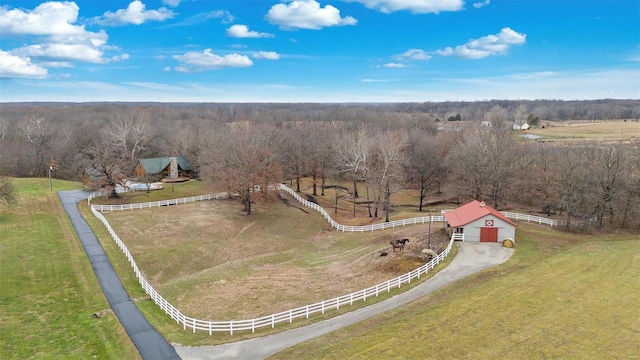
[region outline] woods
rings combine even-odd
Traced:
[[[430,196],[447,186],[449,201],[485,200],[497,209],[524,205],[561,218],[566,229],[581,227],[640,229],[640,138],[605,142],[587,139],[570,142],[540,142],[524,138],[512,126],[526,123],[539,128],[567,118],[609,118],[635,122],[640,112],[640,101],[605,100],[581,102],[539,101],[525,102],[494,101],[469,103],[345,104],[3,104],[0,108],[0,175],[16,177],[45,177],[50,166],[56,165],[53,177],[78,181],[89,168],[101,175],[102,181],[94,186],[111,189],[125,177],[131,177],[137,158],[183,155],[187,157],[200,177],[239,195],[245,212],[250,215],[252,204],[270,199],[270,184],[290,181],[296,191],[300,191],[299,178],[312,178],[312,196],[323,196],[327,181],[350,183],[349,201],[360,204],[366,206],[369,218],[388,220],[392,194],[409,189],[417,194],[415,206],[422,212]]]

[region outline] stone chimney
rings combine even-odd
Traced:
[[[169,175],[170,179],[177,179],[178,177],[178,168],[177,157],[170,157],[169,160],[170,160],[169,171]]]

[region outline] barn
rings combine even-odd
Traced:
[[[515,239],[515,224],[498,211],[488,206],[483,202],[475,200],[452,211],[446,211],[442,213],[448,224],[448,229],[451,233],[456,234],[456,238],[460,240],[472,242],[501,242],[506,239]]]

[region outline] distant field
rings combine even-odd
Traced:
[[[538,135],[542,136],[546,139],[564,140],[579,139],[618,139],[629,140],[633,138],[640,138],[640,122],[633,120],[611,120],[609,121],[598,121],[594,122],[586,121],[574,121],[558,122],[542,121],[540,126],[527,130],[526,133]],[[541,126],[545,125],[544,130]]]
[[[500,266],[470,277],[408,305],[276,354],[272,359],[426,359],[430,358],[475,359],[569,358],[576,359],[599,358],[633,359],[639,357],[638,338],[640,331],[640,308],[636,305],[640,292],[640,240],[637,235],[617,236],[586,236],[560,233],[543,226],[521,224],[517,233],[518,245],[510,261]]]
[[[60,359],[64,358],[85,359],[138,359],[139,355],[115,316],[111,311],[85,254],[63,210],[55,191],[78,188],[80,184],[60,181],[53,181],[54,192],[49,192],[48,179],[12,179],[17,190],[18,206],[0,209],[0,359]],[[93,313],[98,313],[103,317],[92,320]]]

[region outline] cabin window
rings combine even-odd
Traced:
[[[463,229],[465,229],[461,227],[457,227],[456,229],[455,227],[455,233],[459,234],[463,234],[464,233]]]

